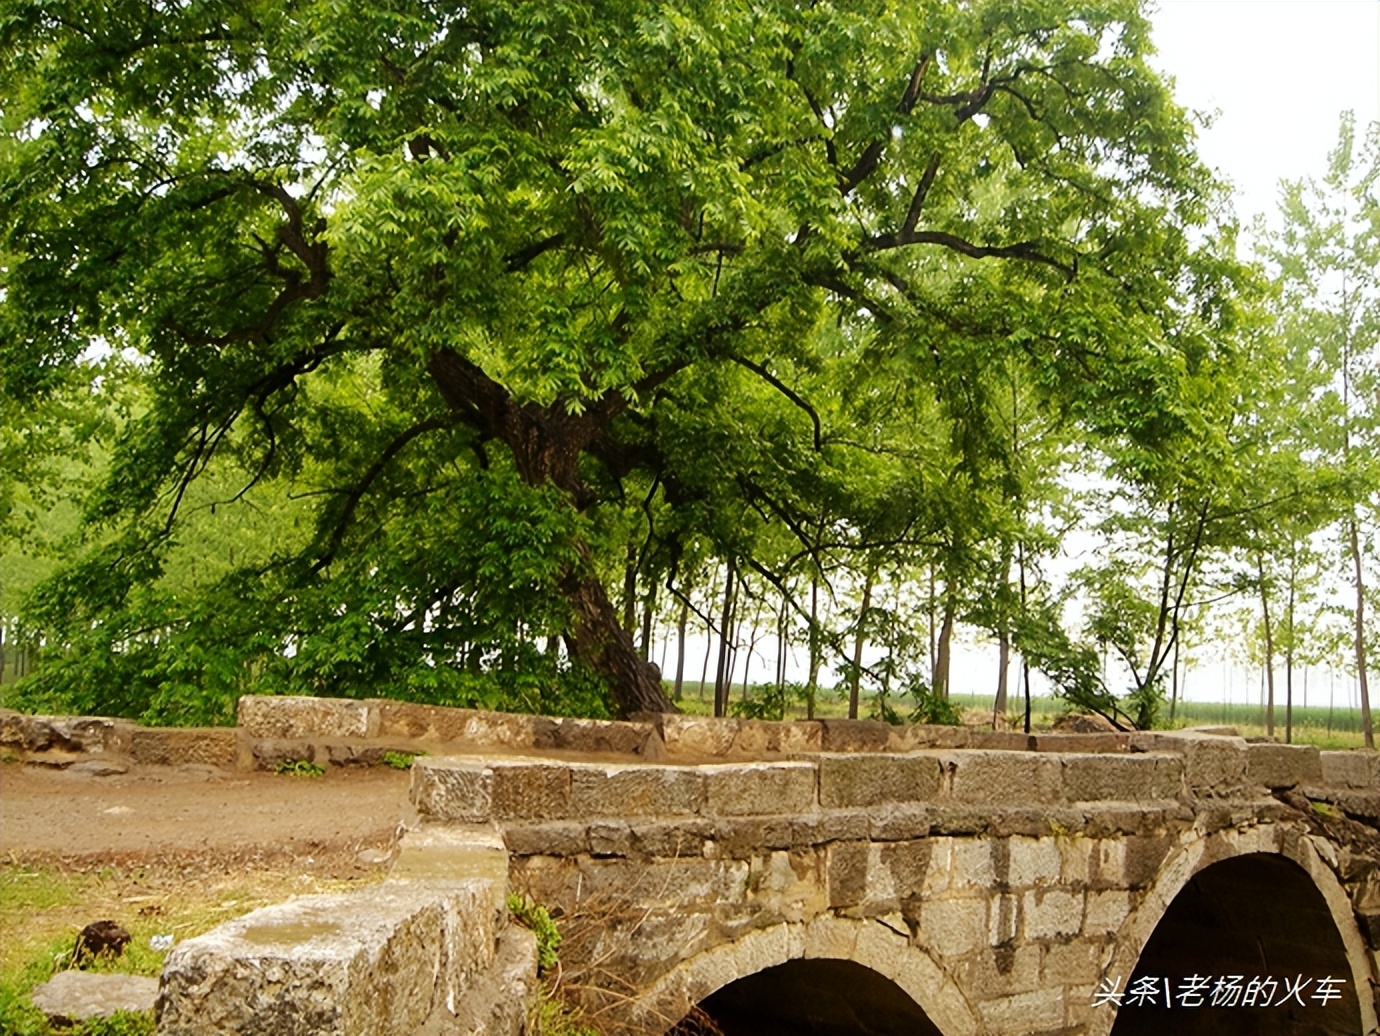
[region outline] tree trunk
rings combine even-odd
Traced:
[[[729,641],[732,617],[732,609],[734,594],[735,562],[730,557],[726,573],[720,631],[720,650],[716,678],[714,704],[714,716],[719,717],[726,715],[727,703],[727,683],[730,663],[729,656]]]
[[[575,653],[605,679],[611,689],[618,714],[624,718],[638,712],[668,712],[676,710],[666,697],[654,667],[639,655],[626,628],[618,622],[617,614],[601,582],[576,571],[570,571],[561,579],[560,588],[571,605],[575,620],[572,635]],[[586,546],[581,542],[577,547],[585,567],[592,569],[592,559]]]
[[[999,654],[997,686],[993,710],[993,730],[997,729],[999,718],[1004,716],[1007,708],[1009,667],[1011,646],[1011,640],[1008,616],[1004,613],[1006,609],[1002,607],[999,611]],[[1001,581],[1001,600],[1005,601],[1008,592],[1012,559],[1010,547],[1006,545],[1003,550]]]
[[[821,649],[818,620],[818,601],[819,577],[817,570],[811,575],[811,602],[809,640],[809,670],[806,691],[806,720],[813,720],[815,716],[816,701],[818,688],[818,677],[821,661]]]
[[[1375,746],[1370,702],[1368,692],[1364,630],[1364,606],[1365,602],[1362,563],[1359,543],[1357,523],[1353,514],[1349,520],[1349,542],[1354,566],[1356,591],[1355,624],[1355,653],[1357,666],[1364,744],[1367,749],[1374,750]]]
[[[677,624],[677,663],[672,698],[676,703],[682,699],[685,662],[686,634],[689,610],[688,598],[683,601]]]
[[[950,690],[950,680],[951,639],[956,615],[956,600],[951,588],[946,584],[945,599],[942,623],[938,640],[936,665],[933,677],[933,689],[936,696],[942,699],[948,699]]]
[[[431,353],[427,368],[448,407],[460,420],[503,443],[511,452],[517,472],[526,484],[535,487],[550,484],[562,491],[575,509],[582,512],[597,502],[597,494],[584,483],[579,472],[579,458],[606,430],[628,402],[619,393],[610,393],[578,413],[570,412],[559,402],[547,408],[533,403],[520,405],[478,365],[449,348]],[[664,712],[676,711],[662,689],[655,667],[638,654],[629,631],[631,619],[623,625],[604,587],[591,573],[595,572],[591,550],[582,540],[572,545],[575,557],[556,585],[569,603],[574,621],[568,640],[575,655],[591,667],[608,685],[615,712],[623,718],[639,711]]]
[[[862,657],[865,641],[865,621],[871,602],[874,578],[874,572],[870,569],[866,576],[856,631],[852,670],[850,676],[850,687],[848,719],[857,719],[859,710],[859,695]]]
[[[1265,639],[1265,665],[1267,689],[1266,724],[1266,734],[1270,737],[1274,737],[1274,703],[1273,658],[1273,634],[1268,595],[1268,589],[1265,581],[1262,562],[1257,556],[1257,568],[1261,591]]]

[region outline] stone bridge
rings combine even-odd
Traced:
[[[175,949],[161,979],[159,1033],[365,1034],[521,1031],[536,984],[536,939],[507,909],[511,894],[548,906],[564,934],[559,963],[545,976],[603,1032],[856,1033],[962,1036],[1167,1033],[1376,1035],[1380,983],[1380,756],[1246,741],[1228,731],[1040,736],[840,721],[770,723],[668,716],[627,723],[544,719],[373,701],[247,698],[241,701],[238,750],[243,766],[305,756],[342,763],[376,758],[385,748],[428,752],[413,765],[414,821],[385,884],[356,893],[302,898],[248,915]]]

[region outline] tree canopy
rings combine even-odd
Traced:
[[[35,686],[109,708],[110,684],[152,716],[263,685],[358,693],[384,688],[451,701],[489,673],[530,709],[608,708],[619,715],[669,708],[658,674],[634,641],[634,604],[679,591],[714,557],[782,597],[782,616],[818,627],[804,588],[844,557],[855,572],[937,571],[948,611],[996,630],[1064,672],[1076,654],[1041,622],[1015,620],[1011,565],[1039,552],[1050,475],[1080,443],[1175,521],[1201,501],[1193,486],[1222,463],[1239,365],[1241,271],[1210,219],[1218,189],[1193,152],[1191,125],[1147,60],[1149,27],[1137,0],[933,0],[804,5],[793,2],[616,3],[243,0],[186,4],[13,2],[0,19],[0,199],[0,348],[10,531],[73,451],[37,447],[40,425],[73,429],[68,412],[102,412],[101,483],[87,496],[78,556],[30,595],[26,620],[63,651]]]

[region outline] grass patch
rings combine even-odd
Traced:
[[[407,752],[391,750],[384,752],[381,758],[383,765],[399,770],[409,770],[417,756],[425,754],[424,752]]]
[[[180,873],[108,868],[91,872],[73,872],[45,866],[6,864],[0,866],[0,999],[0,1033],[16,1036],[143,1036],[154,1033],[151,1013],[119,1015],[60,1030],[53,1029],[30,1001],[32,990],[69,965],[76,936],[84,925],[102,919],[114,920],[130,932],[131,941],[120,958],[95,960],[87,970],[157,976],[167,955],[150,947],[153,935],[172,934],[177,942],[199,935],[232,918],[301,893],[338,891],[368,882],[305,878],[300,875],[274,872],[191,879]]]
[[[325,775],[325,767],[309,760],[301,759],[285,760],[278,763],[274,771],[281,775],[300,777],[318,778]]]

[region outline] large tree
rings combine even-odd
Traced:
[[[945,407],[961,412],[986,355],[1022,364],[1041,394],[1088,430],[1148,449],[1183,423],[1179,382],[1214,346],[1194,329],[1217,321],[1223,269],[1192,251],[1211,185],[1193,153],[1190,126],[1146,61],[1148,26],[1137,0],[942,0],[805,5],[792,2],[616,3],[242,0],[163,6],[128,0],[14,0],[0,21],[4,296],[0,308],[0,370],[12,425],[97,348],[127,351],[147,377],[153,398],[124,436],[90,517],[113,524],[101,544],[102,590],[69,578],[63,607],[88,625],[160,575],[192,501],[216,502],[197,486],[243,473],[221,504],[285,480],[314,504],[315,529],[277,558],[280,600],[328,599],[320,614],[381,622],[420,645],[455,611],[470,617],[521,583],[558,601],[533,620],[604,678],[620,714],[669,706],[604,586],[618,568],[600,554],[606,510],[641,485],[677,509],[729,494],[809,536],[808,520],[763,505],[763,452],[776,458],[770,476],[800,496],[857,438],[826,427],[802,386],[827,363],[848,385],[900,364]],[[741,423],[745,388],[775,401],[770,434]],[[397,560],[377,555],[380,541],[407,556],[409,593],[387,589]],[[495,544],[488,553],[461,542],[477,531]],[[366,595],[342,604],[332,581]],[[698,452],[677,436],[696,425]]]

